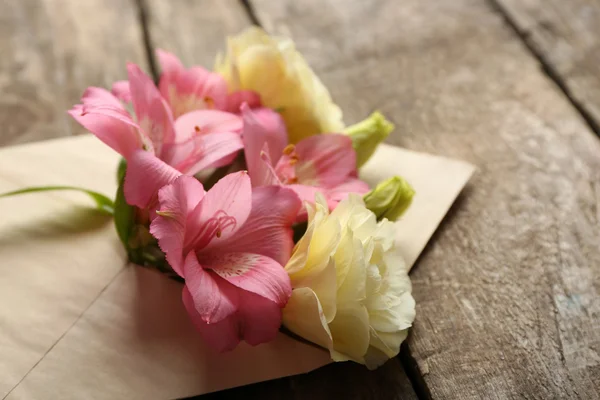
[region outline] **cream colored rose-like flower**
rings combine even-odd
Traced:
[[[397,355],[415,316],[415,303],[411,293],[411,285],[404,262],[394,247],[394,225],[386,220],[377,222],[374,214],[367,209],[359,196],[351,195],[330,214],[323,198],[318,196],[316,204],[308,204],[309,222],[306,233],[297,244],[291,258],[285,268],[291,279],[293,290],[292,295],[283,313],[283,323],[292,332],[329,350],[333,361],[344,361],[351,360],[365,364],[371,369],[378,367],[388,359]]]
[[[311,69],[301,54],[296,50],[293,42],[287,38],[272,37],[258,27],[251,27],[236,36],[228,38],[228,47],[226,55],[218,54],[214,70],[226,78],[230,91],[239,90],[252,90],[259,94],[264,105],[280,112],[286,124],[290,142],[295,143],[308,136],[321,133],[334,132],[341,132],[344,127],[340,108],[334,104],[328,91]]]

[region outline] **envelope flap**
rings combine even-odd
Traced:
[[[396,175],[403,177],[415,190],[413,202],[404,215],[396,222],[397,228],[396,244],[399,247],[409,269],[411,268],[458,195],[471,176],[474,171],[474,166],[466,162],[418,152],[384,144],[380,145],[376,153],[360,171],[361,178],[368,182],[372,188],[380,181]]]

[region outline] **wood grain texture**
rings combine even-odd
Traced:
[[[274,400],[278,399],[301,400],[307,399],[316,400],[345,399],[349,400],[362,399],[411,400],[417,399],[410,382],[402,372],[402,367],[397,359],[392,359],[375,372],[369,371],[363,366],[353,363],[339,363],[326,366],[307,374],[242,387],[195,398],[199,400],[242,399],[249,399]]]
[[[162,48],[178,55],[186,66],[201,64],[208,68],[212,68],[216,54],[225,48],[225,36],[236,34],[251,24],[251,20],[242,5],[242,1],[232,0],[217,1],[201,0],[179,0],[175,1],[145,0],[144,5],[148,20],[150,42],[154,48]],[[393,359],[384,367],[372,372],[363,367],[349,363],[336,364],[306,375],[277,380],[215,394],[215,398],[248,397],[269,399],[290,398],[311,398],[318,399],[341,398],[350,400],[359,399],[414,399],[416,396],[401,364]]]
[[[225,49],[225,40],[226,36],[235,34],[252,23],[239,0],[178,0],[174,1],[154,0],[142,0],[147,16],[150,41],[154,48],[160,48],[176,54],[186,66],[201,65],[209,69],[213,67],[216,54]]]
[[[269,30],[291,34],[300,49],[321,76],[346,114],[347,123],[360,119],[379,108],[398,125],[389,141],[409,148],[463,159],[479,166],[477,173],[438,231],[412,273],[418,315],[408,345],[432,399],[596,399],[600,397],[600,184],[600,143],[562,93],[540,70],[538,63],[498,12],[484,0],[425,0],[385,1],[309,0],[305,1],[253,0],[259,19]]]
[[[522,36],[560,82],[574,102],[588,115],[597,133],[600,133],[600,0],[492,0],[507,16]]]
[[[84,129],[70,119],[65,112],[79,99],[85,88],[92,85],[108,87],[116,80],[126,78],[126,61],[134,61],[145,67],[145,57],[141,32],[138,22],[137,9],[133,0],[0,0],[0,145],[4,145],[83,133]]]

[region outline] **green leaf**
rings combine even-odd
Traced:
[[[97,207],[100,211],[109,215],[113,215],[115,206],[112,200],[105,196],[97,192],[78,187],[68,186],[41,186],[39,187],[31,187],[0,194],[0,198],[30,193],[50,191],[78,191],[86,194],[93,199]]]
[[[117,233],[121,241],[127,250],[130,250],[129,240],[135,221],[135,208],[127,203],[125,199],[123,189],[124,179],[121,179],[116,195],[114,207],[114,220]]]
[[[122,159],[118,170],[119,186],[116,194],[114,216],[115,227],[119,238],[127,252],[129,261],[141,266],[155,269],[171,277],[181,281],[181,278],[175,273],[166,260],[165,254],[161,250],[156,239],[149,233],[147,210],[141,210],[127,203],[124,194],[124,180],[126,169],[126,162]]]
[[[117,171],[117,181],[118,183],[122,182],[125,176],[127,166],[127,162],[126,159],[122,158],[119,163]]]

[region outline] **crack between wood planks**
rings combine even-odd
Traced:
[[[250,19],[253,25],[256,25],[260,27],[264,26],[261,24],[259,19],[252,4],[251,5],[251,0],[239,0],[240,3],[245,10],[249,19]]]
[[[148,19],[148,8],[145,0],[134,0],[137,6],[138,14],[138,20],[141,27],[144,49],[146,53],[146,57],[151,74],[155,81],[158,82],[158,76],[159,78],[158,69],[155,61],[154,54],[154,47],[152,43],[149,26]]]
[[[560,90],[585,121],[589,128],[598,136],[600,136],[600,124],[594,118],[591,113],[573,94],[562,77],[558,70],[554,67],[541,50],[537,49],[530,39],[531,35],[529,31],[521,28],[511,16],[507,9],[497,0],[486,0],[494,12],[498,13],[503,18],[506,23],[516,34],[528,50],[537,60],[540,64],[544,73]]]
[[[432,395],[424,379],[424,376],[410,350],[406,340],[402,344],[400,353],[398,356],[405,372],[412,386],[414,392],[419,400],[432,400]]]

